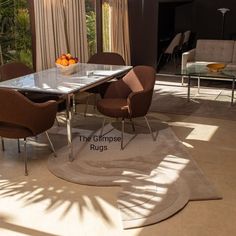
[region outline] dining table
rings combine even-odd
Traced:
[[[69,162],[74,160],[73,146],[72,139],[72,118],[73,112],[71,108],[71,101],[73,98],[74,94],[79,93],[108,81],[126,74],[133,66],[106,65],[98,64],[78,63],[75,70],[73,74],[64,74],[60,68],[55,67],[30,74],[12,79],[0,82],[0,87],[3,88],[15,89],[16,90],[28,92],[33,92],[48,93],[60,95],[66,100],[66,122],[67,134],[69,153]]]

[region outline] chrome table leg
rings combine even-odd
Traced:
[[[20,146],[20,141],[21,140],[17,139],[18,149],[18,153],[22,152],[21,151]]]
[[[191,81],[191,77],[189,74],[188,79],[188,88],[187,99],[189,103],[190,100],[190,91]]]
[[[122,122],[122,127],[121,140],[121,150],[124,150],[124,143],[123,145],[124,139],[124,131],[125,121],[123,117]]]
[[[198,94],[200,94],[200,77],[198,77]]]
[[[2,151],[5,151],[4,139],[1,137],[2,147]]]
[[[26,145],[27,147],[27,140],[28,139],[24,138],[24,162],[25,172],[25,176],[28,176],[28,160],[27,149]]]
[[[72,138],[72,132],[71,121],[72,117],[71,106],[71,102],[70,104],[72,94],[68,94],[66,98],[66,112],[67,128],[67,136],[68,140],[69,156],[69,161],[73,161],[74,159],[73,151]]]
[[[235,82],[235,78],[233,78],[232,83],[232,89],[231,102],[231,107],[233,105],[234,101],[234,96]]]

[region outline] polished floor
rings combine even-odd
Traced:
[[[153,114],[159,119],[165,121],[171,126],[178,137],[188,149],[190,153],[205,174],[223,196],[222,200],[201,201],[189,202],[185,208],[170,218],[157,224],[137,229],[123,230],[119,212],[116,202],[116,195],[119,191],[119,187],[100,187],[84,186],[67,182],[52,175],[47,168],[47,159],[50,154],[46,141],[43,135],[36,140],[31,138],[28,152],[33,158],[29,161],[29,176],[24,177],[22,157],[24,153],[17,154],[17,142],[6,140],[6,148],[5,152],[0,151],[0,235],[7,236],[21,236],[25,235],[40,236],[52,236],[56,235],[67,236],[149,236],[213,236],[236,235],[236,126],[236,119],[229,119],[226,114],[224,119],[220,119],[209,117],[189,115],[179,115],[164,113]],[[58,136],[54,141],[57,150],[66,143],[66,139]]]

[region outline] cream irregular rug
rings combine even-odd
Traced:
[[[143,122],[139,121],[137,128],[137,134],[135,137],[132,132],[126,132],[124,138],[127,145],[123,151],[120,150],[120,131],[118,126],[106,125],[104,131],[105,135],[99,139],[100,130],[94,132],[84,129],[74,129],[77,134],[73,141],[74,147],[75,159],[72,163],[68,161],[68,149],[65,147],[58,151],[58,158],[50,157],[48,163],[49,170],[57,176],[68,181],[80,184],[100,186],[121,186],[121,191],[118,197],[118,208],[120,209],[123,226],[125,229],[143,226],[159,222],[173,215],[181,209],[191,200],[196,200],[219,199],[220,197],[214,187],[207,179],[194,161],[190,157],[182,143],[178,139],[168,125],[152,119],[152,125],[157,131],[157,138],[154,143]]]

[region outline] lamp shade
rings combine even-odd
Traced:
[[[221,12],[223,15],[227,12],[231,10],[227,8],[218,8],[217,10]]]

